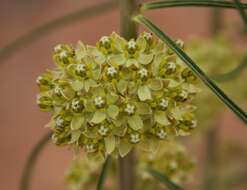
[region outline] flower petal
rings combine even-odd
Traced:
[[[149,88],[147,87],[149,86],[140,86],[138,89],[138,96],[141,101],[150,100],[152,99],[151,93]]]
[[[91,122],[97,124],[103,122],[106,118],[106,114],[105,113],[100,111],[96,111],[94,114],[92,119]]]
[[[143,128],[143,122],[140,116],[136,115],[132,116],[128,118],[128,123],[130,127],[134,130],[138,130],[142,128]]]

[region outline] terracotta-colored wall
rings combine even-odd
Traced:
[[[20,179],[20,175],[25,163],[27,156],[31,149],[38,140],[48,130],[43,127],[47,122],[49,118],[48,114],[40,112],[36,104],[36,100],[37,88],[35,82],[36,77],[46,69],[53,67],[51,56],[51,52],[55,44],[62,42],[75,42],[79,39],[87,43],[94,44],[100,36],[109,34],[113,31],[118,31],[118,11],[115,10],[95,18],[91,18],[86,21],[77,22],[50,33],[44,36],[32,43],[20,49],[11,56],[6,59],[0,61],[0,148],[0,189],[5,190],[16,190]],[[17,37],[48,21],[87,6],[101,2],[104,0],[84,1],[86,0],[44,0],[40,1],[28,0],[0,0],[0,49]],[[146,13],[162,28],[175,38],[187,39],[192,36],[208,37],[210,33],[208,27],[210,13],[209,9],[201,9],[188,8],[184,9],[174,9],[155,11]],[[49,145],[44,151],[38,162],[33,179],[32,189],[39,190],[47,189],[58,190],[63,189],[63,173],[72,157],[72,152],[64,148],[58,148],[53,145]],[[247,130],[232,114],[228,113],[222,124],[224,133],[228,139],[233,132],[239,141],[245,141]],[[243,26],[238,15],[233,11],[225,11],[225,19],[231,20],[228,24],[230,30]],[[238,40],[238,43],[243,43],[243,41]]]

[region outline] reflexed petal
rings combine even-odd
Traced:
[[[108,115],[112,118],[114,119],[118,116],[119,112],[119,108],[115,105],[110,105],[107,110]]]
[[[126,61],[126,57],[125,59],[124,54],[117,54],[110,56],[108,60],[109,63],[113,65],[123,65]]]
[[[145,115],[153,113],[152,112],[152,110],[150,106],[146,103],[145,103],[140,102],[136,103],[136,113],[141,115]]]
[[[131,150],[133,146],[133,145],[129,143],[127,139],[120,139],[120,142],[118,147],[119,149],[119,153],[121,157],[123,157],[127,155]]]
[[[151,62],[153,59],[153,54],[147,54],[141,53],[139,57],[138,56],[138,60],[141,64],[146,65],[150,63],[151,63]]]
[[[81,128],[84,122],[84,117],[81,115],[77,116],[74,116],[71,122],[71,128],[72,130],[76,130]]]
[[[151,92],[149,88],[147,87],[149,86],[140,86],[138,89],[138,96],[141,101],[150,100],[152,99]]]
[[[84,86],[83,82],[78,80],[74,80],[76,81],[73,81],[70,83],[73,90],[78,91],[82,90]]]
[[[161,90],[163,88],[163,84],[161,80],[157,80],[153,79],[155,80],[151,80],[148,86],[149,86],[149,88],[155,91]]]
[[[115,149],[116,143],[115,137],[112,135],[110,136],[108,136],[104,139],[106,151],[107,154],[111,154]]]
[[[91,122],[97,124],[103,122],[106,118],[106,114],[105,113],[100,111],[96,111],[94,114],[92,119]]]
[[[143,122],[140,116],[136,115],[132,116],[128,118],[128,123],[130,127],[134,130],[138,130],[142,128],[143,128]]]
[[[169,120],[168,120],[166,112],[162,111],[156,111],[154,115],[154,118],[156,122],[162,125],[166,126],[170,124]]]

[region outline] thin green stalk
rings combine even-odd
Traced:
[[[213,190],[217,189],[219,180],[218,171],[218,155],[219,135],[219,129],[217,125],[218,123],[217,121],[215,126],[208,126],[208,128],[205,134],[205,148],[206,156],[205,154],[204,174],[204,182],[203,186],[204,190],[209,190],[207,189]],[[211,13],[211,20],[210,25],[211,31],[211,35],[214,36],[218,33],[221,28],[222,17],[222,13],[220,9],[214,8]]]
[[[133,15],[134,15],[138,12],[139,8],[138,0],[119,0],[120,16],[120,32],[121,36],[125,38],[126,40],[135,39],[137,36],[137,23],[135,23],[132,19]],[[118,162],[118,190],[134,190],[135,188],[136,179],[135,174],[136,164],[135,157],[135,153],[136,152],[132,151],[130,153],[123,158],[119,157]]]
[[[247,16],[244,9],[245,9],[244,3],[243,5],[240,1],[241,0],[232,0],[234,1],[236,6],[239,11],[240,15],[246,26],[247,29]]]
[[[0,49],[0,60],[1,60],[8,57],[21,48],[45,35],[46,34],[59,28],[72,23],[79,20],[83,20],[103,13],[108,11],[111,10],[116,7],[116,3],[115,0],[111,0],[111,1],[101,3],[87,8],[83,8],[80,10],[69,14],[51,21],[39,27],[38,27],[24,35],[19,37],[9,44],[4,47]]]
[[[240,64],[232,70],[228,72],[223,74],[213,75],[211,78],[216,81],[219,82],[228,82],[230,80],[237,78],[241,73],[247,66],[247,55],[245,55],[245,56]]]
[[[45,134],[39,141],[32,150],[29,156],[22,174],[19,190],[30,190],[30,186],[31,176],[35,165],[38,157],[43,149],[48,143],[51,137],[51,132]]]
[[[235,9],[237,8],[235,4],[231,2],[222,0],[165,0],[167,1],[162,1],[148,2],[143,4],[141,8],[141,10],[147,10],[164,8],[183,7],[189,7],[187,6],[194,7],[215,7],[220,8]],[[243,8],[245,9],[247,8],[247,4],[243,4]]]
[[[176,45],[176,44],[168,35],[163,32],[156,26],[150,21],[142,15],[134,16],[134,20],[144,25],[145,26],[155,34],[164,42],[179,56],[182,61],[187,64],[187,65],[196,75],[196,76],[200,78],[205,85],[209,87],[214,94],[226,105],[246,124],[247,124],[247,114],[236,104],[214,83],[188,55]]]
[[[107,157],[102,169],[98,182],[97,187],[96,189],[99,190],[103,190],[104,188],[104,186],[107,175],[108,170],[111,164],[111,157],[109,156]]]
[[[247,65],[247,55],[245,55],[244,59],[242,61],[237,67],[230,71],[226,73],[212,76],[212,80],[213,79],[220,82],[226,82],[235,78],[244,70]],[[238,7],[239,13],[240,15],[245,24],[247,30],[247,16],[244,10],[244,5],[238,0],[232,0],[235,2],[237,9]]]
[[[173,182],[166,176],[158,171],[155,170],[151,168],[148,168],[147,171],[150,175],[156,179],[164,185],[170,190],[183,190],[183,189]]]

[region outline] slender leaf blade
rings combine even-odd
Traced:
[[[228,106],[246,125],[247,121],[247,114],[237,105],[213,82],[195,63],[183,50],[181,50],[169,36],[163,32],[156,26],[150,21],[142,15],[134,16],[134,20],[144,25],[145,26],[157,36],[165,43],[179,56],[181,60],[185,62],[190,69],[202,80],[202,82],[210,88],[220,100]]]
[[[107,174],[109,167],[111,163],[111,158],[109,155],[106,159],[106,160],[101,171],[101,173],[98,181],[97,188],[95,189],[99,190],[103,190]]]
[[[163,1],[148,2],[143,4],[141,8],[141,10],[147,10],[164,8],[181,7],[189,7],[187,6],[194,7],[214,7],[221,8],[236,9],[236,5],[233,3],[228,1],[220,0],[180,0],[161,0]],[[247,4],[243,4],[243,8],[245,9],[247,8]]]
[[[22,172],[21,181],[20,180],[20,185],[19,189],[22,190],[30,190],[31,188],[31,181],[33,172],[35,165],[37,162],[38,158],[42,151],[48,143],[52,136],[52,134],[53,133],[49,132],[48,133],[41,137],[41,138],[36,145],[35,145],[30,154],[28,157],[26,164]]]
[[[166,186],[169,190],[183,190],[183,189],[173,182],[166,176],[158,171],[154,170],[155,169],[148,168],[147,171],[150,175]]]
[[[236,6],[239,11],[240,15],[246,26],[247,29],[247,16],[244,9],[244,4],[242,4],[240,0],[232,0],[234,1]]]
[[[247,66],[247,55],[245,55],[245,56],[240,64],[230,71],[226,73],[216,75],[212,75],[211,78],[216,81],[219,82],[226,82],[230,80],[234,79],[241,74],[241,73]]]

